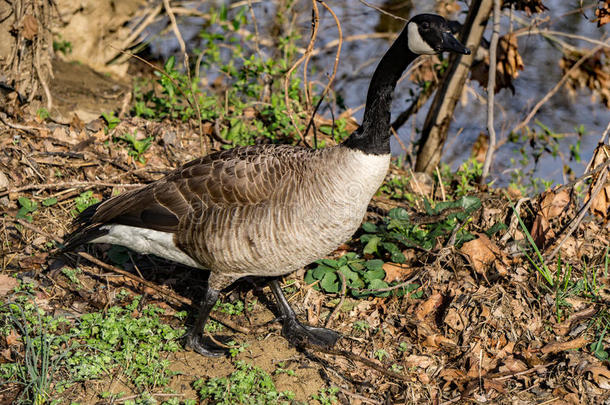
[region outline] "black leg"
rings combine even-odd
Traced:
[[[204,298],[201,303],[198,316],[194,325],[190,331],[186,334],[186,346],[203,355],[212,357],[219,356],[226,354],[226,351],[218,347],[208,347],[204,342],[203,337],[204,327],[208,319],[209,315],[217,300],[219,295],[219,291],[208,287]]]
[[[341,335],[333,330],[322,328],[316,328],[302,324],[298,321],[294,312],[287,300],[276,278],[270,282],[270,286],[275,296],[283,322],[282,333],[286,339],[296,346],[304,346],[308,344],[328,348],[333,346]]]

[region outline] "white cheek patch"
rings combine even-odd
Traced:
[[[423,54],[430,55],[438,53],[421,37],[419,32],[417,24],[413,22],[410,22],[407,27],[408,31],[408,46],[411,52],[421,55]]]

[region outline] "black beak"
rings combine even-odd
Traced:
[[[462,44],[449,32],[445,32],[443,35],[443,51],[451,51],[467,55],[471,54],[471,51]]]

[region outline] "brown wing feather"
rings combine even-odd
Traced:
[[[199,215],[211,207],[232,207],[258,204],[272,198],[282,180],[295,164],[300,165],[306,156],[314,152],[309,149],[277,145],[257,145],[259,146],[242,147],[216,153],[192,161],[177,169],[165,177],[140,189],[127,192],[103,202],[77,220],[80,227],[76,232],[104,224],[123,224],[167,232],[177,232],[182,219],[189,214]]]

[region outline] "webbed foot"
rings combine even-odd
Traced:
[[[341,336],[340,334],[330,329],[313,327],[301,324],[296,318],[289,317],[283,320],[282,334],[287,340],[297,347],[301,347],[311,345],[323,348],[330,348],[335,345],[337,341]]]
[[[208,338],[204,337],[193,329],[185,335],[185,347],[194,351],[204,356],[211,357],[217,357],[226,356],[229,354],[229,350],[225,348],[221,347],[214,343]]]

